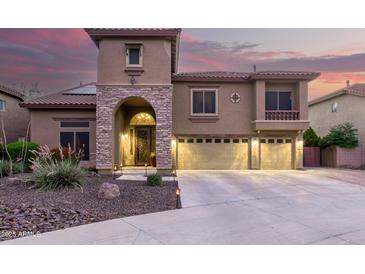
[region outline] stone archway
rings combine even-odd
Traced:
[[[113,152],[116,146],[114,137],[115,133],[114,118],[115,113],[126,100],[137,97],[141,98],[149,103],[154,110],[156,118],[156,164],[157,170],[161,173],[170,173],[172,165],[171,145],[172,133],[172,86],[155,86],[151,87],[147,86],[109,86],[97,85],[96,129],[96,168],[101,172],[110,172],[116,159]]]

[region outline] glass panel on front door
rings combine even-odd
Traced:
[[[149,158],[151,153],[150,142],[150,128],[148,127],[140,127],[139,129],[137,126],[135,130],[136,134],[136,150],[135,157],[136,165],[144,165],[145,163],[149,163]]]

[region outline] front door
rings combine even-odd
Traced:
[[[137,127],[135,128],[136,134],[136,143],[135,147],[136,151],[135,156],[136,165],[144,165],[145,163],[149,163],[149,159],[151,150],[150,145],[150,127]]]

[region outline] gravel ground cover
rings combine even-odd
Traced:
[[[164,182],[162,186],[158,187],[151,187],[146,185],[146,182],[126,181],[115,180],[110,176],[100,176],[96,175],[88,177],[88,183],[81,189],[66,189],[54,191],[41,192],[31,188],[29,184],[22,181],[12,181],[5,178],[0,179],[0,241],[6,240],[18,237],[37,234],[49,231],[116,218],[128,216],[175,209],[176,205],[176,198],[175,193],[178,183],[176,182]],[[103,182],[107,182],[117,184],[120,189],[120,196],[111,200],[107,200],[98,198],[98,190]]]

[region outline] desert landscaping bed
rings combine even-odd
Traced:
[[[174,209],[176,208],[176,194],[177,182],[164,182],[161,186],[155,187],[147,186],[146,182],[126,181],[115,180],[109,176],[100,176],[96,175],[87,177],[88,183],[84,185],[82,190],[78,188],[49,191],[39,191],[31,188],[30,185],[21,181],[11,181],[5,178],[0,179],[0,241],[6,240],[18,237],[46,232],[89,223],[128,216],[155,212]],[[102,199],[98,198],[98,193],[101,183],[108,182],[119,185],[120,191],[120,196],[110,200]]]

